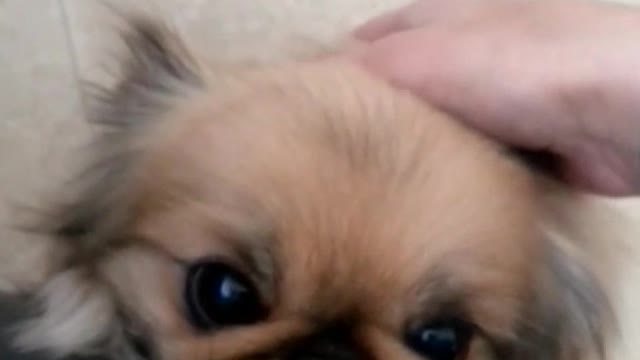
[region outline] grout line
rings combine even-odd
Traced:
[[[81,112],[84,122],[88,124],[88,100],[84,91],[83,90],[83,82],[80,76],[77,52],[77,45],[74,38],[67,4],[67,0],[58,0],[59,7],[63,25],[66,40],[67,50],[69,54],[72,71],[76,88],[76,93],[80,101],[81,108]]]

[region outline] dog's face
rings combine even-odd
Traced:
[[[62,247],[60,268],[47,288],[48,316],[55,318],[57,291],[87,291],[77,306],[93,306],[63,334],[81,341],[57,340],[56,328],[36,322],[22,343],[43,342],[65,354],[99,342],[107,352],[170,360],[283,359],[299,360],[398,359],[458,360],[501,359],[574,359],[583,348],[599,346],[604,301],[588,272],[556,249],[540,228],[542,193],[527,169],[494,144],[459,125],[455,121],[339,59],[248,71],[232,76],[213,76],[185,55],[171,37],[142,24],[128,39],[135,53],[120,84],[112,94],[102,120],[116,128],[105,136],[105,160],[86,190],[51,223]],[[133,343],[144,343],[146,350],[122,353]],[[101,323],[100,336],[83,336]]]
[[[299,358],[359,358],[367,353],[374,358],[403,358],[414,355],[398,345],[406,342],[432,359],[463,359],[473,334],[498,343],[512,337],[534,289],[531,275],[541,258],[536,226],[534,190],[524,170],[487,143],[469,134],[446,118],[386,88],[345,64],[315,64],[266,75],[277,79],[248,80],[251,92],[210,97],[206,94],[178,109],[150,136],[147,151],[136,166],[138,190],[133,193],[133,216],[124,236],[135,240],[136,249],[114,257],[107,275],[132,308],[153,330],[157,344],[175,359],[247,358],[269,355]],[[338,345],[324,336],[338,338]]]

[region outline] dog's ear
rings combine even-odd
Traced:
[[[123,240],[113,233],[123,227],[126,220],[127,204],[132,200],[132,180],[136,159],[145,151],[143,138],[150,133],[150,128],[162,122],[167,112],[178,106],[180,102],[202,90],[203,84],[200,67],[176,34],[165,25],[143,18],[129,19],[121,37],[126,50],[119,62],[120,67],[113,86],[105,87],[94,86],[94,105],[89,119],[101,126],[102,132],[97,136],[91,153],[94,157],[88,169],[84,171],[73,186],[76,190],[70,194],[73,200],[60,207],[48,219],[47,232],[68,243],[69,252],[78,259],[104,252],[105,247],[119,246],[118,242]]]
[[[529,319],[523,328],[522,353],[513,358],[530,360],[539,359],[572,360],[591,356],[595,359],[605,359],[607,338],[614,325],[614,315],[604,288],[579,253],[578,249],[571,249],[553,241],[549,245],[546,256],[546,268],[542,269],[537,282],[537,288],[532,300]]]
[[[533,296],[527,318],[522,327],[522,341],[509,358],[528,360],[542,359],[559,360],[570,360],[586,358],[602,360],[606,358],[606,345],[612,332],[616,331],[616,322],[614,312],[608,296],[616,272],[615,259],[621,259],[619,251],[624,235],[621,219],[605,204],[594,198],[580,194],[559,180],[563,160],[553,154],[542,151],[531,151],[520,149],[509,149],[512,155],[530,169],[541,191],[544,213],[541,226],[545,243],[545,263],[536,280],[536,290]]]
[[[589,197],[574,193],[556,184],[550,184],[553,190],[547,189],[545,219],[541,225],[545,246],[544,261],[535,278],[534,291],[530,299],[527,312],[521,324],[519,340],[505,355],[505,359],[535,360],[540,359],[558,360],[593,359],[605,359],[607,355],[606,345],[617,330],[617,323],[609,295],[614,288],[617,270],[616,261],[622,260],[620,242],[622,238],[614,224],[622,224],[616,214],[603,203]]]
[[[125,53],[119,61],[120,68],[116,70],[116,84],[107,88],[98,86],[95,96],[97,108],[94,109],[92,120],[102,125],[113,127],[124,127],[137,126],[162,115],[161,112],[170,108],[174,102],[203,87],[201,68],[176,33],[165,24],[144,18],[125,19],[125,29],[121,34],[125,48]]]
[[[203,87],[199,66],[175,34],[165,25],[139,18],[128,21],[122,36],[126,51],[119,60],[120,69],[112,86],[96,87],[95,106],[88,116],[101,127],[88,151],[89,169],[83,169],[79,177],[64,186],[53,206],[38,212],[37,225],[27,227],[45,239],[46,245],[31,265],[20,264],[13,271],[29,272],[46,266],[46,274],[35,284],[15,287],[0,274],[0,289],[17,290],[36,300],[36,314],[18,330],[17,344],[22,348],[30,350],[46,350],[60,357],[93,349],[109,347],[108,352],[121,354],[130,348],[125,334],[128,330],[108,285],[102,277],[100,268],[104,258],[126,245],[128,240],[123,232],[131,218],[130,206],[137,193],[135,177],[136,160],[145,150],[145,142],[139,140],[149,133],[149,128],[163,121],[164,115]]]

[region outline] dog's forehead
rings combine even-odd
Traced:
[[[290,306],[308,306],[311,298],[337,305],[338,297],[351,294],[350,299],[397,296],[420,283],[426,288],[446,278],[448,283],[515,293],[527,259],[535,223],[534,194],[527,171],[500,154],[494,146],[435,111],[357,72],[316,69],[275,81],[256,84],[255,89],[230,100],[204,99],[180,115],[180,126],[173,128],[147,159],[150,177],[147,208],[151,225],[158,234],[175,234],[162,245],[192,256],[203,256],[221,244],[215,233],[222,227],[233,235],[221,237],[249,248],[265,244],[289,289],[303,289],[307,291],[288,292]],[[154,219],[154,204],[175,204],[168,216]],[[176,234],[178,227],[190,234]],[[171,245],[177,237],[183,242]]]

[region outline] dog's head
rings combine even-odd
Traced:
[[[346,61],[331,59],[219,74],[188,54],[176,38],[161,27],[138,21],[125,38],[131,52],[124,63],[122,80],[102,95],[103,107],[95,113],[105,129],[96,146],[97,161],[78,185],[73,199],[49,216],[46,228],[54,242],[56,264],[42,287],[36,290],[44,310],[26,326],[18,342],[27,348],[48,349],[61,356],[93,350],[116,359],[216,360],[229,359],[426,359],[430,360],[527,359],[574,360],[584,350],[600,350],[604,334],[606,302],[597,283],[580,259],[561,247],[543,227],[545,191],[524,166],[497,145],[456,123],[453,119],[374,78]]]

